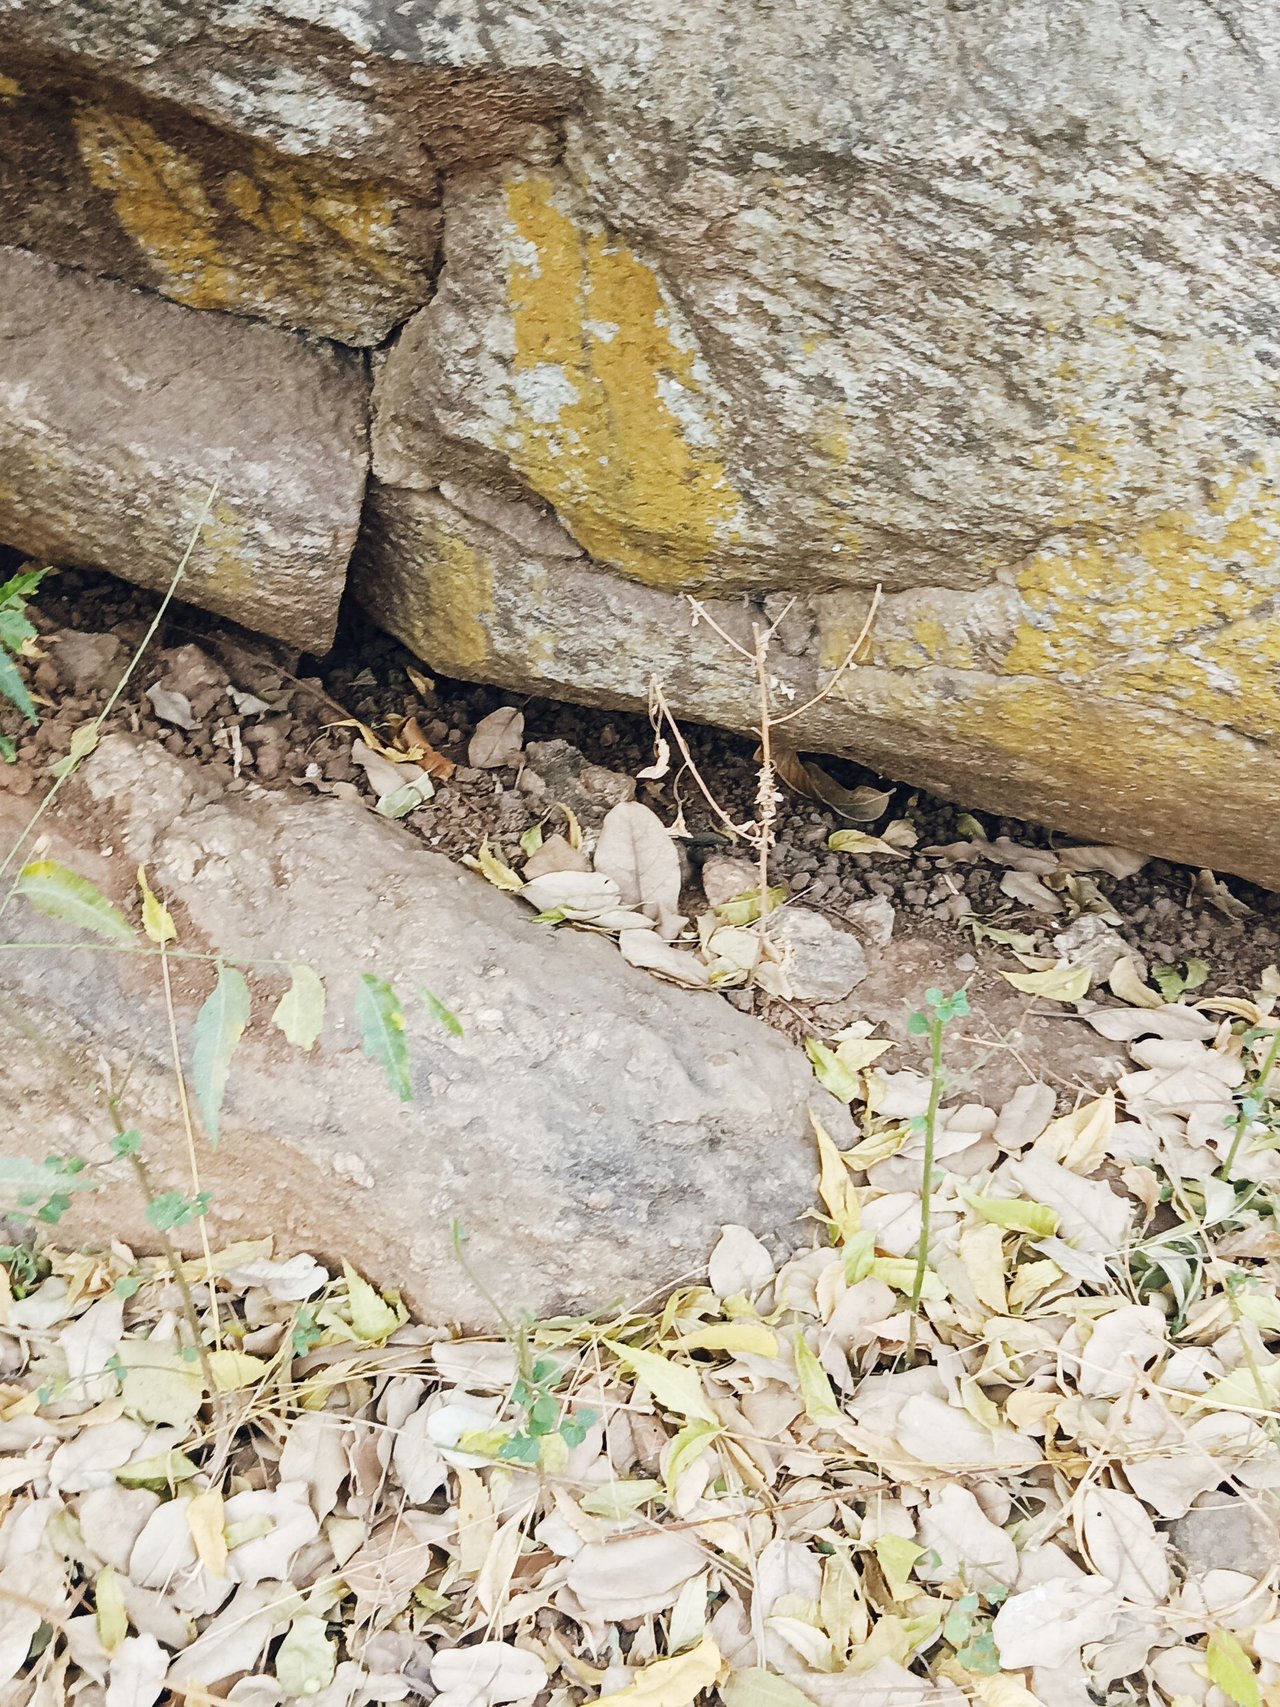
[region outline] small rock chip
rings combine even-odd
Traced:
[[[847,996],[869,974],[866,954],[856,936],[837,928],[822,914],[798,907],[782,909],[772,927],[778,940],[787,944],[791,951],[787,972],[795,998],[802,1001],[833,1002]]]
[[[703,891],[710,906],[716,908],[760,886],[758,868],[746,860],[720,855],[709,858],[703,866],[701,875]]]

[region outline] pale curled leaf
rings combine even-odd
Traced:
[[[524,714],[519,708],[507,706],[499,708],[480,720],[471,737],[468,747],[468,764],[475,769],[493,769],[517,765],[523,748],[524,730]]]
[[[1001,977],[1019,991],[1045,999],[1068,1003],[1080,1001],[1087,994],[1092,978],[1091,970],[1085,965],[1072,965],[1065,962],[1045,970],[1026,973],[1013,973],[1001,971]]]
[[[623,958],[631,965],[648,970],[660,977],[687,988],[698,989],[708,987],[711,977],[710,970],[693,953],[678,949],[663,940],[652,930],[623,930],[618,939]]]
[[[251,1001],[248,985],[242,973],[236,968],[220,963],[216,987],[200,1009],[195,1023],[192,1068],[193,1088],[210,1141],[215,1145],[219,1142],[221,1115],[232,1057],[250,1017]]]
[[[594,868],[614,880],[624,905],[643,909],[658,919],[678,908],[681,883],[680,861],[674,842],[655,812],[635,801],[623,801],[612,807],[603,820],[594,855]]]
[[[290,966],[291,984],[272,1012],[271,1023],[290,1043],[307,1053],[312,1049],[322,1030],[326,1003],[325,987],[319,976],[308,964],[298,962]]]

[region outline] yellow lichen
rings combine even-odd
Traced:
[[[77,142],[93,184],[111,198],[121,225],[161,276],[164,291],[189,307],[249,312],[286,291],[304,314],[333,292],[336,281],[356,266],[359,283],[373,276],[397,291],[415,286],[414,263],[392,252],[398,206],[383,186],[348,183],[319,174],[311,164],[287,161],[262,148],[247,149],[246,170],[224,170],[167,142],[141,117],[88,106],[76,115]]]
[[[657,275],[625,246],[605,233],[584,230],[555,204],[550,182],[524,178],[508,185],[507,204],[515,238],[508,282],[515,343],[515,417],[505,450],[533,488],[554,505],[567,526],[590,554],[654,586],[673,590],[697,584],[719,544],[732,538],[741,502],[715,449],[720,424],[698,376],[696,352],[675,335]]]
[[[493,564],[463,536],[449,528],[439,516],[424,517],[425,535],[420,543],[429,568],[426,578],[426,595],[429,607],[420,625],[431,661],[461,673],[481,670],[489,660],[492,649],[483,618],[493,610]]]

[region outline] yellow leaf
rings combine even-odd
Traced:
[[[914,1287],[916,1264],[915,1258],[877,1257],[871,1267],[870,1274],[904,1295],[911,1293]],[[921,1295],[925,1301],[936,1301],[946,1299],[946,1289],[935,1270],[926,1267]]]
[[[95,1607],[99,1639],[108,1653],[113,1653],[128,1634],[128,1621],[123,1592],[118,1576],[113,1567],[107,1565],[99,1572],[95,1582]]]
[[[810,1118],[817,1140],[820,1159],[819,1193],[842,1242],[859,1231],[861,1223],[860,1199],[850,1179],[846,1160],[811,1109]]]
[[[1205,1655],[1208,1678],[1241,1707],[1261,1707],[1261,1691],[1253,1662],[1237,1637],[1225,1628],[1217,1628],[1210,1635]]]
[[[918,1591],[918,1585],[911,1581],[910,1573],[925,1549],[916,1542],[897,1535],[885,1534],[874,1541],[873,1548],[894,1601],[911,1600]]]
[[[680,1480],[714,1440],[724,1432],[722,1426],[693,1421],[680,1430],[664,1454],[663,1472],[668,1495],[674,1500]]]
[[[1032,1147],[1032,1154],[1056,1162],[1079,1174],[1091,1174],[1107,1155],[1115,1124],[1115,1093],[1109,1090],[1105,1095],[1051,1122]]]
[[[228,1550],[225,1532],[224,1498],[215,1488],[192,1497],[187,1508],[187,1518],[197,1556],[201,1564],[215,1576],[225,1577]]]
[[[733,1353],[747,1353],[769,1358],[776,1357],[778,1350],[777,1336],[760,1321],[740,1320],[735,1322],[712,1324],[684,1335],[674,1342],[674,1349],[721,1351]]]
[[[1058,1213],[1046,1205],[1031,1200],[992,1198],[966,1192],[965,1200],[985,1221],[1003,1229],[1027,1233],[1040,1238],[1051,1236],[1057,1231],[1059,1220]]]
[[[721,1657],[718,1647],[711,1637],[705,1635],[696,1646],[672,1658],[655,1661],[640,1671],[635,1682],[601,1699],[621,1707],[625,1703],[629,1707],[687,1707],[704,1691],[713,1685],[720,1671]]]
[[[778,1674],[757,1667],[732,1671],[719,1692],[725,1707],[813,1707],[812,1701],[795,1684]]]
[[[647,1388],[660,1405],[683,1416],[719,1425],[719,1421],[707,1397],[699,1370],[693,1365],[675,1363],[657,1353],[628,1347],[618,1342],[607,1339],[602,1341],[622,1361]]]
[[[1085,996],[1091,984],[1091,972],[1087,966],[1070,964],[1064,961],[1044,971],[1025,973],[1001,972],[1001,976],[1015,988],[1027,994],[1065,1003],[1077,1002]]]
[[[137,867],[137,881],[143,897],[142,921],[146,935],[154,942],[161,945],[177,939],[177,931],[169,912],[151,890],[143,864]]]
[[[476,855],[464,855],[461,863],[481,872],[491,884],[506,892],[519,893],[524,887],[524,882],[517,873],[494,853],[486,838],[482,843]]]
[[[801,1331],[797,1330],[794,1341],[794,1360],[806,1413],[811,1421],[819,1425],[839,1424],[843,1418],[826,1372]]]
[[[866,1036],[845,1036],[840,1039],[835,1052],[839,1060],[852,1071],[861,1071],[870,1066],[894,1046],[892,1041]]]
[[[960,1235],[959,1246],[960,1260],[979,1300],[989,1309],[1002,1316],[1007,1313],[1007,1307],[1002,1236],[1002,1230],[998,1224],[985,1223],[965,1228]]]
[[[344,1262],[343,1266],[350,1307],[350,1322],[352,1330],[361,1341],[372,1342],[384,1339],[400,1325],[404,1317],[387,1303],[376,1290],[353,1269],[349,1263]]]
[[[234,1391],[253,1384],[266,1372],[267,1364],[259,1358],[237,1350],[229,1349],[218,1349],[208,1353],[208,1361],[213,1373],[216,1392]]]
[[[853,854],[886,855],[900,858],[905,857],[905,851],[893,845],[885,839],[852,829],[836,831],[828,839],[828,847],[833,851]]]
[[[1039,1697],[1035,1696],[1018,1677],[1007,1673],[986,1674],[967,1670],[952,1656],[948,1656],[938,1667],[939,1675],[958,1686],[966,1695],[976,1699],[984,1707],[1043,1707]]]

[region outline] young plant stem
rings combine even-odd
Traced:
[[[907,1346],[907,1358],[913,1357],[916,1348],[919,1318],[928,1259],[933,1187],[933,1174],[937,1119],[946,1081],[943,1063],[943,1022],[935,1015],[930,1018],[929,1031],[931,1046],[931,1077],[929,1101],[925,1117],[921,1204],[921,1226],[916,1264],[909,1301],[910,1319]]]
[[[1252,1116],[1243,1107],[1237,1119],[1234,1136],[1222,1170],[1223,1178],[1229,1181]],[[1263,1064],[1255,1080],[1255,1084],[1261,1095],[1265,1097],[1267,1083],[1280,1058],[1280,1025],[1273,1036]]]
[[[94,738],[83,750],[86,758],[96,744],[97,734],[114,708],[156,633],[189,563],[217,494],[216,483],[210,488],[187,545],[150,624],[103,708],[88,726]],[[78,769],[80,760],[76,760],[57,776],[14,843],[0,864],[0,878],[4,877],[64,785]],[[0,902],[0,914],[4,913],[16,893],[21,874],[20,870]]]
[[[182,1301],[183,1312],[200,1364],[210,1398],[216,1403],[217,1391],[214,1374],[205,1343],[193,1294],[185,1273],[183,1261],[166,1228],[155,1228],[162,1252],[171,1271]],[[146,1162],[136,1151],[131,1151],[127,1157],[146,1204],[150,1206],[157,1199]],[[124,1137],[126,1131],[115,1099],[109,1105],[117,1136]]]
[[[167,950],[168,944],[162,941],[160,945],[161,965],[172,1060],[187,1145],[193,1200],[198,1205],[201,1201],[201,1189],[195,1135],[180,1049]],[[221,1331],[216,1282],[205,1214],[202,1209],[197,1217],[206,1269],[206,1282],[209,1290],[215,1347],[221,1345]]]

